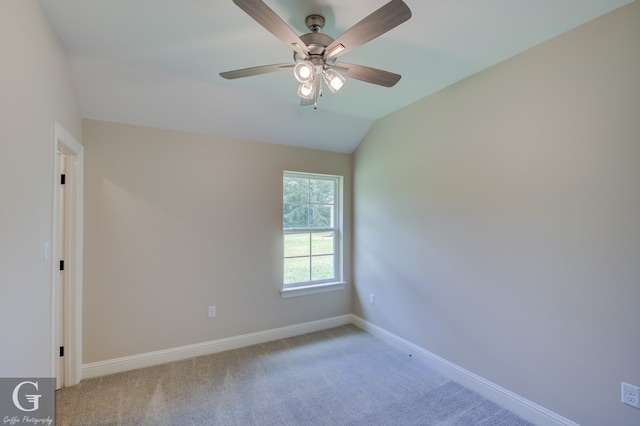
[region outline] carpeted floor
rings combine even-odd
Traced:
[[[429,369],[425,365],[355,327],[351,325],[225,352],[83,381],[79,385],[56,391],[56,425],[381,425],[532,425],[523,419]]]

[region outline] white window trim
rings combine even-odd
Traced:
[[[334,291],[345,290],[347,283],[342,281],[341,281],[339,282],[335,282],[316,284],[307,285],[294,287],[286,287],[280,290],[281,296],[283,299],[314,294],[316,294]]]
[[[343,213],[342,209],[343,199],[343,177],[338,175],[326,175],[315,173],[311,173],[284,171],[282,177],[299,177],[312,178],[315,176],[319,178],[326,177],[336,179],[335,195],[336,217],[335,215],[336,227],[323,229],[313,228],[312,231],[335,231],[336,235],[335,248],[335,259],[334,257],[336,280],[315,282],[286,284],[282,283],[280,292],[283,299],[314,294],[343,290],[346,288],[347,284],[343,279],[343,231]],[[290,231],[307,231],[307,229],[293,230]],[[283,230],[283,235],[288,231]]]

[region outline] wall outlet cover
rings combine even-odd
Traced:
[[[622,382],[621,385],[621,394],[622,402],[633,407],[640,409],[640,388],[636,386]]]

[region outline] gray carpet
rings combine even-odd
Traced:
[[[57,425],[505,425],[532,425],[511,412],[429,369],[425,365],[355,327],[351,325],[225,352],[83,381],[79,385],[58,391],[56,397]]]

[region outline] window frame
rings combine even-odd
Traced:
[[[283,298],[291,297],[344,289],[347,285],[343,280],[343,186],[344,177],[335,175],[301,172],[283,171],[282,178],[283,187],[282,199],[283,215],[282,234],[283,242],[282,265],[283,271],[281,293]],[[326,227],[300,227],[284,228],[284,184],[286,178],[292,178],[314,180],[323,180],[332,182],[334,194],[332,220],[334,226]],[[289,283],[285,283],[285,262],[287,258],[292,258],[296,256],[285,256],[286,249],[285,242],[286,235],[305,234],[314,235],[312,234],[333,233],[333,277],[329,279],[311,280],[311,269],[309,280]],[[314,255],[310,249],[309,255],[299,256],[303,258],[309,258],[310,265]],[[311,206],[314,204],[310,198],[307,205]]]

